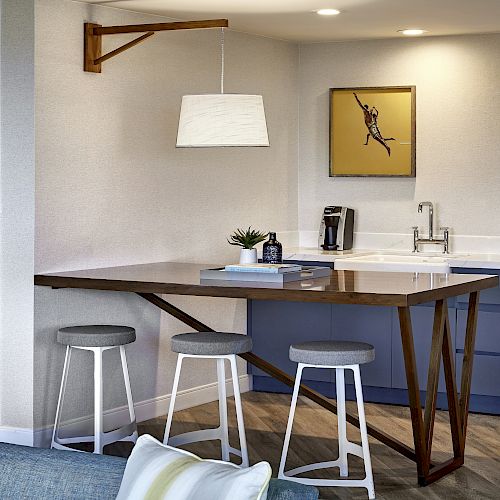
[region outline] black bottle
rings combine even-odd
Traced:
[[[263,263],[274,264],[282,264],[282,245],[276,239],[276,232],[269,232],[269,240],[264,243],[263,248]]]

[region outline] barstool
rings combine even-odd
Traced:
[[[222,460],[229,461],[229,454],[231,453],[242,458],[241,465],[247,468],[249,464],[240,394],[236,360],[236,354],[252,351],[252,339],[242,334],[215,332],[202,332],[197,333],[178,334],[172,337],[171,344],[172,351],[178,353],[178,356],[173,386],[163,442],[172,446],[179,446],[190,443],[217,439],[221,441],[222,455]],[[217,359],[218,394],[219,402],[219,414],[220,420],[219,427],[189,432],[170,437],[170,433],[182,363],[185,358],[204,359]],[[240,445],[240,450],[233,448],[229,445],[227,412],[225,371],[224,363],[225,359],[229,361],[231,369]]]
[[[299,344],[291,345],[289,356],[292,361],[298,362],[298,366],[289,416],[278,474],[278,478],[285,479],[309,485],[324,487],[336,486],[345,487],[363,487],[367,489],[369,498],[374,500],[375,494],[365,417],[361,380],[359,365],[373,361],[375,354],[374,347],[366,343],[343,341],[313,341]],[[315,463],[299,467],[285,472],[285,467],[303,368],[327,368],[336,370],[336,382],[339,458],[334,461]],[[344,373],[346,369],[353,370],[362,446],[347,440],[346,431],[345,383]],[[315,470],[333,467],[339,467],[341,477],[348,477],[348,453],[363,458],[365,471],[365,479],[315,479],[293,477],[299,474]]]
[[[136,338],[135,329],[127,326],[99,325],[89,325],[87,326],[75,326],[60,329],[57,334],[57,342],[67,346],[52,438],[51,448],[79,451],[64,445],[73,443],[94,442],[94,453],[102,454],[104,446],[117,441],[130,441],[135,443],[138,436],[124,345],[134,342]],[[65,394],[72,349],[92,351],[94,355],[94,435],[65,438],[58,437],[63,399]],[[111,431],[104,432],[103,427],[103,352],[115,348],[119,348],[127,398],[130,423]]]

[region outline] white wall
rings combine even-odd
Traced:
[[[284,42],[232,32],[226,33],[226,91],[263,94],[271,143],[271,148],[175,149],[175,143],[181,95],[189,93],[217,92],[219,83],[219,31],[159,32],[152,38],[103,64],[102,75],[82,72],[82,32],[84,19],[106,25],[162,21],[160,18],[62,0],[38,0],[36,14],[36,271],[40,272],[161,261],[193,261],[210,263],[237,260],[238,251],[226,243],[226,236],[237,227],[252,225],[266,230],[295,231],[297,226],[297,155],[298,111],[297,92],[298,46]],[[65,350],[55,343],[56,330],[63,325],[99,322],[129,324],[136,327],[139,340],[128,348],[133,394],[137,403],[163,397],[171,391],[175,358],[170,351],[169,340],[172,334],[190,330],[136,296],[128,294],[36,288],[35,370],[35,427],[39,428],[52,423]],[[244,333],[246,329],[246,302],[234,300],[169,297],[175,303],[214,328]],[[85,383],[80,394],[74,382],[64,418],[73,419],[92,407],[89,383]],[[204,363],[184,371],[183,390],[215,381],[215,368]],[[91,363],[82,356],[75,361],[76,382],[91,381]],[[119,366],[115,362],[105,378],[110,387],[120,387]],[[122,390],[105,394],[107,408],[123,404]],[[130,35],[105,38],[105,52],[131,39]],[[53,25],[66,27],[54,31]]]
[[[0,96],[1,108],[0,127],[1,149],[0,176],[0,397],[0,430],[9,432],[10,427],[32,428],[33,418],[33,278],[34,260],[33,251],[35,210],[34,195],[35,173],[34,136],[34,1],[1,0],[0,5]],[[32,437],[29,431],[20,437],[20,441],[30,445]]]
[[[410,233],[413,225],[427,226],[427,214],[417,215],[417,202],[431,199],[437,206],[438,224],[451,226],[453,235],[500,235],[500,214],[498,210],[500,190],[498,119],[500,112],[500,35],[485,35],[337,43],[312,44],[300,46],[300,115],[299,226],[300,230],[317,230],[321,210],[325,205],[336,204],[351,206],[357,210],[357,231],[377,233]],[[392,85],[416,85],[417,115],[417,177],[413,179],[328,178],[328,126],[329,114],[328,91],[329,87],[386,86]]]

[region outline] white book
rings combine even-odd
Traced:
[[[237,264],[229,265],[225,266],[225,271],[230,272],[255,272],[260,273],[281,274],[291,272],[296,272],[302,270],[302,266],[294,264],[274,264],[254,263],[252,264]]]
[[[255,287],[280,287],[289,282],[304,280],[311,280],[316,278],[329,277],[332,271],[330,267],[305,266],[299,271],[278,273],[262,272],[257,271],[235,272],[226,271],[224,267],[212,269],[202,269],[200,272],[200,283],[205,284],[227,286],[228,283],[232,283],[238,287],[243,286],[237,282],[244,283],[250,283]]]

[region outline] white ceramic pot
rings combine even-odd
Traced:
[[[258,262],[257,255],[257,248],[249,249],[242,248],[240,252],[240,259],[239,263],[242,264],[247,264],[256,263]]]

